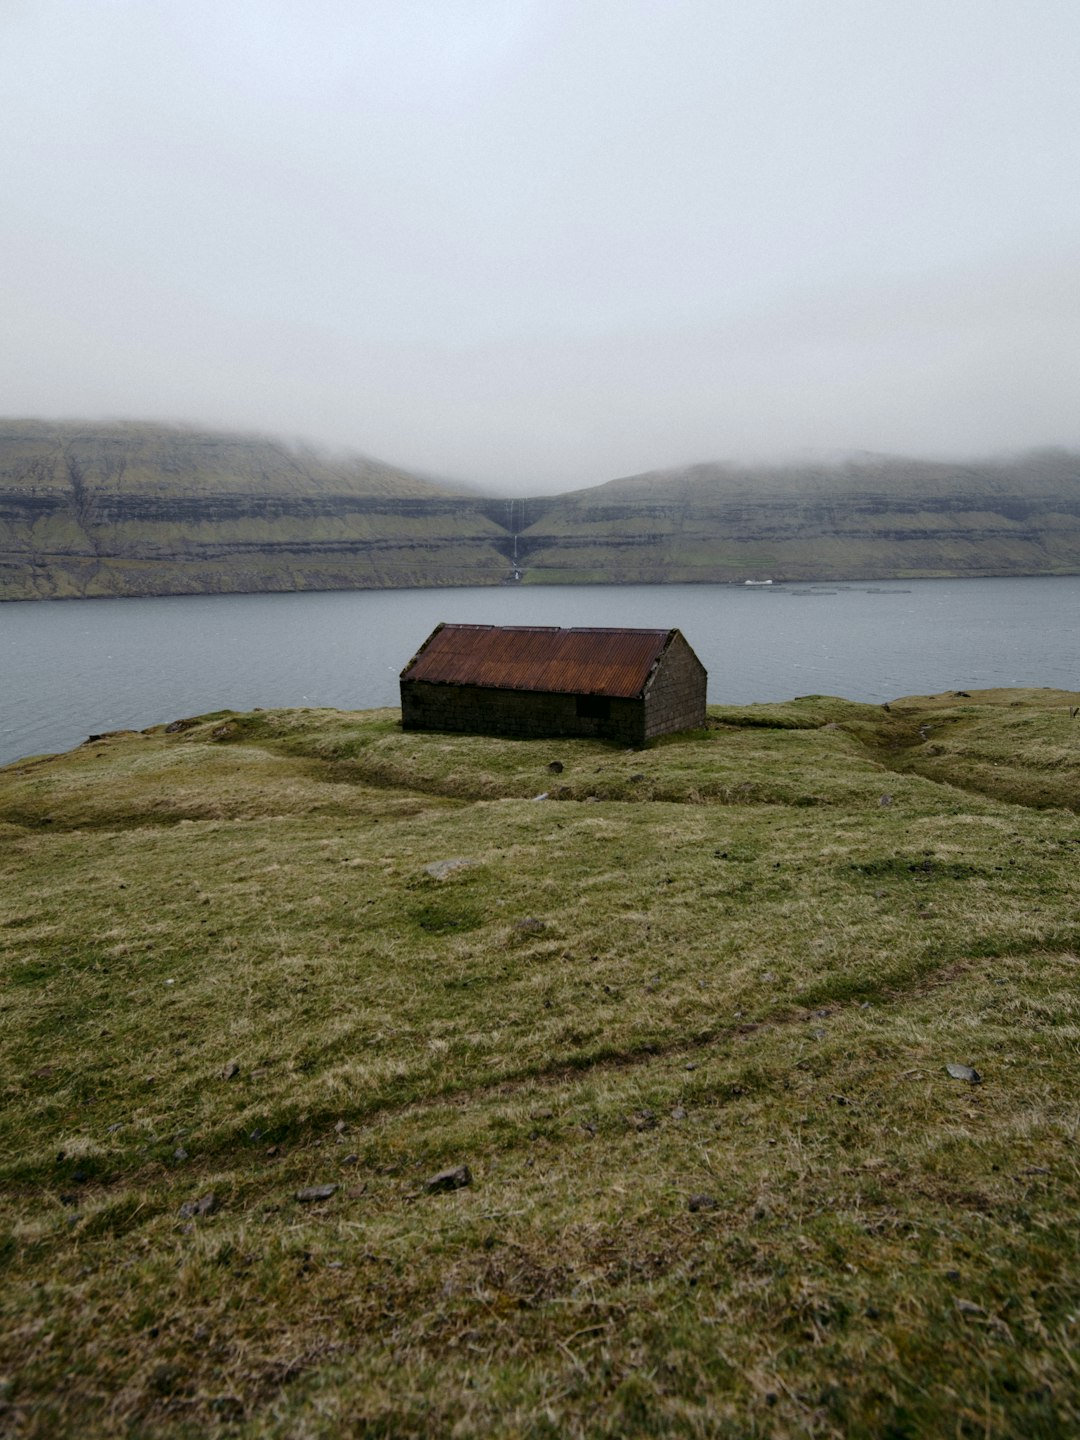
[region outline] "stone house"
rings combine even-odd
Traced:
[[[655,736],[704,725],[707,675],[703,666],[678,629],[572,628],[439,624],[400,675],[402,722],[406,730],[436,730],[525,737],[580,736],[610,739],[629,746],[639,746]]]

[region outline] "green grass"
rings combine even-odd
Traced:
[[[119,735],[0,771],[0,1264],[0,1429],[16,1435],[1069,1436],[1080,1428],[1077,1133],[1080,1120],[1080,727],[1073,694],[1016,690],[895,701],[888,710],[817,696],[774,706],[710,709],[708,727],[631,753],[590,741],[521,742],[401,732],[395,712],[272,711],[193,718],[175,730]],[[428,1176],[468,1163],[472,1186],[428,1195]],[[978,1068],[977,1087],[947,1076],[951,1061]],[[335,1183],[330,1200],[300,1203],[298,1190]],[[211,1213],[181,1214],[181,1206],[213,1193]]]

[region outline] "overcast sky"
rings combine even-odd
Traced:
[[[146,417],[262,429],[361,450],[412,467],[514,491],[564,488],[682,462],[859,450],[956,455],[1080,441],[1080,3],[1067,0],[0,0],[0,414]]]

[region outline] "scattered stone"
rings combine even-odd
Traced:
[[[705,1211],[716,1211],[719,1207],[719,1201],[710,1194],[697,1194],[689,1197],[688,1202],[688,1210],[692,1213],[697,1213]]]
[[[687,1112],[685,1108],[681,1106],[675,1106],[671,1112],[671,1119],[678,1121],[685,1120],[687,1117]]]
[[[532,797],[533,801],[543,801],[549,799],[549,792],[543,792]]]
[[[472,1176],[468,1165],[463,1165],[443,1170],[431,1177],[425,1182],[424,1191],[429,1194],[446,1192],[470,1186],[472,1182]]]
[[[893,802],[892,794],[884,793],[880,797],[878,803],[879,807],[884,808],[890,807]]]
[[[638,783],[644,781],[645,777],[644,772],[639,772],[630,776],[629,779],[631,783]]]
[[[637,1131],[644,1131],[656,1128],[657,1122],[656,1117],[654,1112],[648,1109],[641,1109],[634,1112],[631,1118],[632,1123]]]
[[[441,881],[456,871],[474,866],[479,862],[463,857],[454,857],[434,862],[424,866],[425,871],[435,879]]]
[[[265,1154],[269,1159],[278,1156],[280,1150],[279,1146],[275,1144],[270,1146],[266,1149]]]
[[[344,1119],[339,1119],[336,1123],[334,1128],[337,1134],[342,1135],[347,1129],[347,1124]]]
[[[774,982],[776,978],[775,972],[767,971],[762,973],[761,979],[765,982]]]
[[[123,1128],[122,1122],[118,1122],[107,1126],[107,1133],[115,1133]]]
[[[179,1162],[186,1161],[189,1157],[188,1153],[182,1146],[178,1146],[174,1151],[174,1159]]]
[[[232,1079],[239,1075],[241,1069],[237,1061],[229,1061],[223,1068],[221,1073],[222,1079],[227,1081]]]
[[[565,768],[563,762],[558,760],[554,760],[548,764],[547,769],[551,774],[562,774]]]
[[[351,1153],[342,1159],[341,1164],[344,1166],[352,1166],[358,1164],[359,1156],[355,1153]]]
[[[182,1219],[190,1219],[210,1215],[220,1208],[220,1202],[215,1193],[211,1192],[195,1200],[186,1202],[181,1205],[179,1213]]]
[[[513,930],[526,933],[539,933],[546,929],[546,922],[537,917],[524,917],[514,923]]]
[[[977,1316],[983,1316],[987,1313],[984,1308],[976,1303],[965,1299],[957,1298],[954,1303],[958,1312],[964,1315]]]
[[[982,1078],[979,1072],[971,1066],[955,1063],[950,1063],[945,1066],[948,1075],[952,1078],[964,1081],[974,1085],[981,1083]]]
[[[295,1193],[295,1199],[301,1203],[315,1203],[327,1200],[332,1197],[338,1188],[337,1184],[326,1184],[322,1185],[304,1188]]]

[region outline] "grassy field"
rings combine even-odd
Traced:
[[[710,712],[708,727],[633,753],[587,741],[520,742],[402,733],[395,712],[274,711],[206,716],[148,732],[96,738],[71,753],[0,770],[0,1256],[0,1433],[21,1436],[1072,1436],[1080,1432],[1080,822],[1080,694],[1015,690],[907,699],[881,709],[824,697]]]

